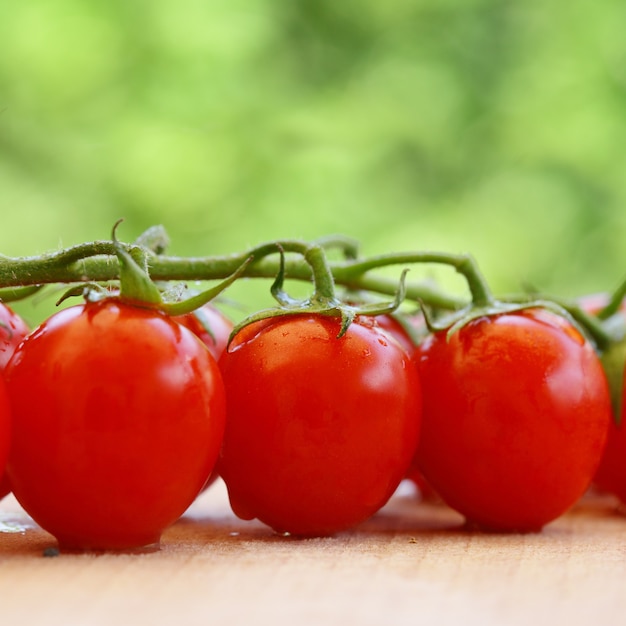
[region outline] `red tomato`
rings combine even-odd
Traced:
[[[197,335],[208,348],[217,361],[226,348],[234,324],[220,311],[210,304],[207,304],[196,311],[184,315],[172,317],[174,320],[185,326]]]
[[[599,360],[591,345],[565,320],[551,313],[537,309],[474,320],[448,338],[445,332],[436,333],[421,344],[416,356],[424,392],[423,428],[417,454],[419,466],[428,481],[445,502],[465,516],[470,524],[496,531],[537,531],[573,506],[588,487],[601,458],[610,417],[610,402],[607,382]]]
[[[5,304],[0,303],[0,371],[4,369],[13,353],[19,344],[29,333],[29,329],[24,320]]]
[[[13,435],[8,471],[15,497],[36,522],[56,537],[62,550],[123,550],[158,544],[162,531],[177,519],[195,498],[215,465],[223,434],[225,414],[223,382],[215,359],[193,333],[161,314],[108,299],[100,302],[71,307],[52,316],[28,337],[17,350],[5,373],[13,412]]]
[[[337,338],[340,327],[339,318],[306,314],[265,320],[242,329],[220,361],[227,394],[227,425],[218,469],[226,484],[234,512],[243,519],[257,518],[277,531],[306,536],[329,535],[351,527],[371,516],[388,500],[405,474],[416,448],[421,412],[421,391],[416,369],[402,348],[379,329],[374,321],[359,318],[352,323],[343,337]]]

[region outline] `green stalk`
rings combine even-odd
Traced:
[[[119,279],[120,268],[113,241],[95,241],[39,256],[12,258],[0,255],[0,288],[24,287],[60,283],[103,282]],[[278,260],[264,258],[277,252],[277,243],[268,243],[246,252],[222,256],[184,257],[148,254],[146,260],[149,273],[153,281],[198,281],[223,279],[233,274],[251,255],[253,259],[241,276],[270,279],[276,276],[279,268]],[[473,278],[471,265],[463,268],[465,257],[434,253],[405,253],[384,255],[357,261],[345,260],[325,263],[331,274],[334,283],[352,289],[360,289],[391,295],[397,291],[397,281],[372,273],[378,267],[418,263],[446,263],[458,268],[474,285],[469,289],[481,300],[481,280]],[[435,307],[456,310],[465,305],[466,301],[446,294],[427,284],[409,282],[406,286],[407,297],[415,301],[420,300]],[[285,278],[310,282],[314,276],[311,266],[305,259],[286,259]],[[279,241],[286,253],[309,254],[309,262],[314,262],[320,246],[311,246],[303,241]],[[131,256],[141,258],[146,250],[130,244],[127,248]],[[330,277],[317,286],[321,293],[329,293]]]
[[[479,270],[473,258],[468,255],[458,255],[436,252],[413,252],[411,253],[395,253],[375,256],[364,259],[352,261],[346,261],[339,265],[333,266],[333,273],[337,282],[343,283],[351,278],[359,277],[371,270],[391,265],[404,265],[430,263],[450,265],[466,279],[471,296],[472,303],[477,307],[487,307],[493,303],[494,299],[488,285]]]

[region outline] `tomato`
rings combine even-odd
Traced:
[[[369,319],[357,318],[339,339],[340,319],[311,313],[263,320],[240,331],[220,361],[227,395],[227,424],[218,469],[226,484],[233,510],[242,519],[257,518],[278,532],[304,536],[326,536],[352,527],[375,513],[387,501],[405,475],[417,444],[421,411],[421,389],[416,369],[402,348]]]
[[[50,317],[21,344],[5,372],[13,414],[13,436],[7,472],[16,498],[39,525],[56,537],[62,550],[125,550],[158,545],[162,531],[179,518],[201,490],[216,462],[224,431],[225,401],[223,382],[215,360],[196,335],[164,315],[108,299],[99,302],[70,307]]]
[[[185,326],[199,337],[207,347],[215,358],[218,359],[226,348],[231,333],[233,329],[233,323],[219,310],[210,304],[207,304],[195,311],[184,315],[172,317],[174,320]]]
[[[591,345],[565,319],[544,310],[534,309],[509,314],[477,318],[448,337],[442,331],[430,336],[419,347],[416,358],[424,390],[423,427],[417,453],[418,464],[427,480],[446,503],[466,517],[468,524],[488,530],[529,532],[537,531],[572,507],[588,487],[601,458],[611,417],[608,385],[599,360]]]
[[[25,321],[8,306],[0,302],[0,371],[2,371],[6,366],[13,353],[19,344],[29,333],[29,329]]]

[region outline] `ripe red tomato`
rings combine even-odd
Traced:
[[[8,471],[14,494],[25,510],[67,550],[123,550],[158,544],[163,530],[178,519],[195,498],[215,465],[223,435],[225,413],[223,384],[217,364],[201,341],[190,331],[161,314],[109,299],[94,303],[71,307],[52,316],[30,335],[17,350],[5,373],[13,414],[13,434]]]
[[[6,366],[13,353],[19,344],[29,333],[29,329],[25,321],[8,306],[0,302],[0,371],[2,371]]]
[[[503,315],[479,318],[467,324],[448,339],[445,332],[437,332],[422,343],[416,356],[424,392],[423,428],[417,453],[419,466],[428,481],[445,502],[465,516],[470,524],[495,531],[537,531],[572,507],[588,487],[602,455],[610,416],[610,402],[607,382],[599,360],[591,345],[564,319],[546,311],[535,309]]]
[[[217,361],[226,348],[231,333],[233,329],[233,323],[219,310],[210,304],[206,304],[195,312],[173,317],[174,320],[183,325],[193,332],[200,338],[210,351]]]
[[[277,531],[306,536],[329,535],[351,527],[371,516],[387,501],[405,475],[415,451],[419,430],[421,407],[421,389],[415,367],[402,348],[378,328],[373,320],[357,318],[339,340],[340,319],[304,313],[265,320],[242,329],[220,361],[227,394],[227,425],[218,469],[226,484],[234,512],[243,519],[257,518]]]

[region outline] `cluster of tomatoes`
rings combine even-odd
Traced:
[[[226,348],[232,324],[211,305],[177,318],[112,297],[60,310],[32,332],[7,306],[0,306],[0,474],[5,466],[2,495],[12,491],[23,508],[67,550],[123,550],[158,544],[162,531],[178,519],[201,491],[219,474],[225,481],[233,511],[243,519],[257,518],[278,532],[301,536],[330,535],[353,527],[381,509],[405,477],[418,472],[445,502],[465,516],[470,524],[495,531],[536,532],[572,507],[594,481],[626,499],[626,457],[621,451],[621,430],[613,419],[607,377],[594,347],[568,320],[544,309],[534,308],[473,319],[453,333],[430,330],[418,344],[392,316],[357,316],[342,336],[340,317],[312,313],[288,314],[254,322],[240,330]]]

